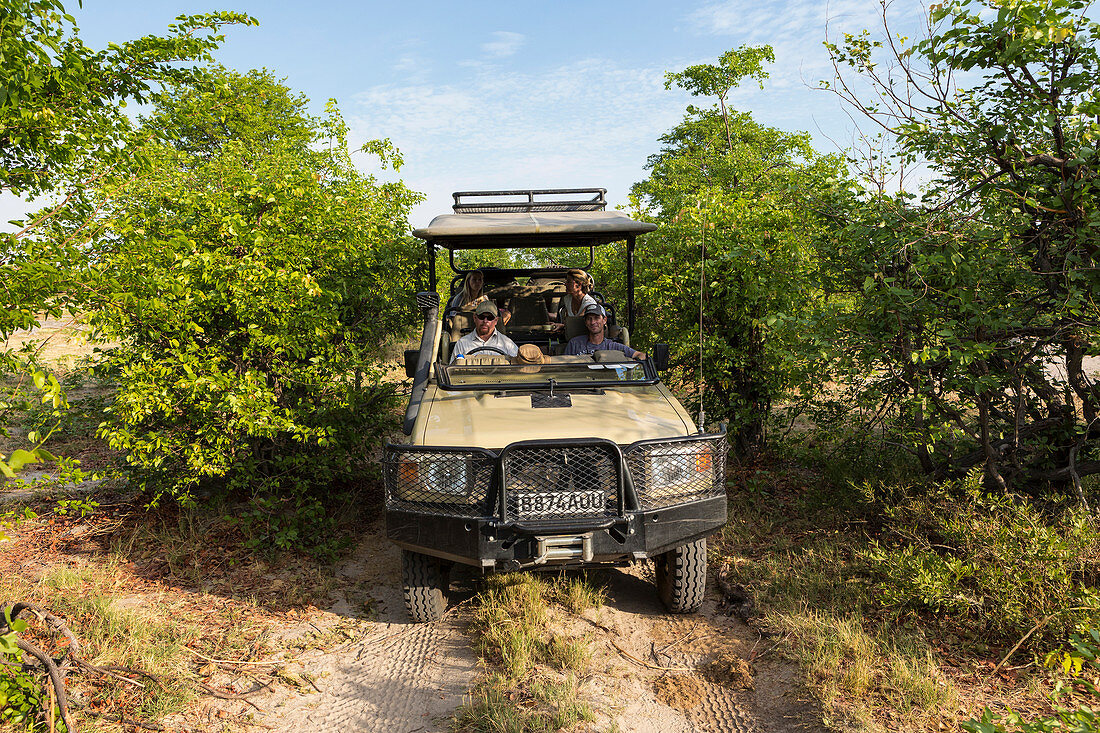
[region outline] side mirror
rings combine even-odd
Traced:
[[[667,369],[669,362],[669,348],[668,344],[662,343],[658,343],[653,346],[651,356],[655,369],[659,372]]]
[[[415,377],[419,354],[419,350],[412,349],[404,351],[404,358],[405,372],[407,377],[411,378]]]

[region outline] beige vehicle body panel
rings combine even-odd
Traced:
[[[531,393],[527,391],[462,390],[448,391],[433,383],[428,386],[412,435],[412,443],[416,445],[483,448],[496,450],[516,441],[542,439],[603,438],[624,446],[640,440],[690,435],[696,432],[691,418],[663,385],[604,387],[602,395],[571,391],[572,407],[536,408],[531,407]]]

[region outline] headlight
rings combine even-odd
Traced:
[[[640,459],[630,460],[642,508],[653,508],[714,495],[722,488],[713,442],[708,441],[650,445],[645,447]]]
[[[453,500],[453,496],[459,496],[469,493],[469,463],[460,455],[447,458],[408,460],[400,460],[398,472],[399,478],[398,489],[410,493],[417,492],[438,493],[448,495],[447,500]]]
[[[685,445],[666,448],[658,455],[652,455],[649,462],[648,485],[654,488],[666,488],[676,486],[696,486],[703,482],[708,485],[713,479],[713,457],[706,447]]]
[[[480,516],[482,505],[486,498],[492,474],[492,467],[489,461],[477,454],[465,451],[408,451],[394,450],[387,453],[385,464],[385,474],[387,502],[390,507],[430,513]]]

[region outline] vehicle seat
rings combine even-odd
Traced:
[[[440,336],[440,342],[439,357],[441,362],[445,364],[449,363],[453,349],[454,341],[452,340],[448,331],[442,329]]]
[[[543,298],[536,294],[516,297],[512,303],[513,307],[512,316],[508,325],[513,328],[521,327],[544,326],[549,323],[549,315],[545,308]]]
[[[566,343],[574,337],[587,333],[584,318],[583,316],[565,316],[565,329],[564,338]]]
[[[473,315],[472,310],[460,310],[454,311],[449,315],[450,323],[448,330],[451,342],[456,342],[464,335],[473,330],[474,326]]]
[[[577,336],[587,334],[587,330],[585,324],[583,316],[567,316],[565,319],[565,327],[563,341],[554,348],[554,353],[560,355],[564,354],[566,346],[571,339]]]

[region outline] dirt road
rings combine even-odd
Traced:
[[[606,588],[608,603],[580,614],[574,621],[590,641],[594,656],[583,689],[600,715],[592,729],[666,733],[708,731],[745,733],[824,730],[817,706],[797,684],[792,664],[774,657],[773,643],[721,609],[717,593],[712,592],[700,613],[684,616],[668,615],[658,601],[646,566],[602,571],[595,579]],[[405,731],[423,733],[449,730],[449,718],[480,674],[467,621],[469,602],[480,582],[472,572],[456,572],[452,609],[441,622],[417,626],[407,623],[400,593],[400,554],[381,535],[380,525],[363,540],[355,556],[339,568],[341,573],[359,580],[352,591],[335,595],[324,620],[314,620],[314,629],[351,617],[359,623],[357,637],[327,652],[309,652],[298,660],[299,669],[314,681],[297,695],[254,699],[266,713],[256,721],[280,731]]]

